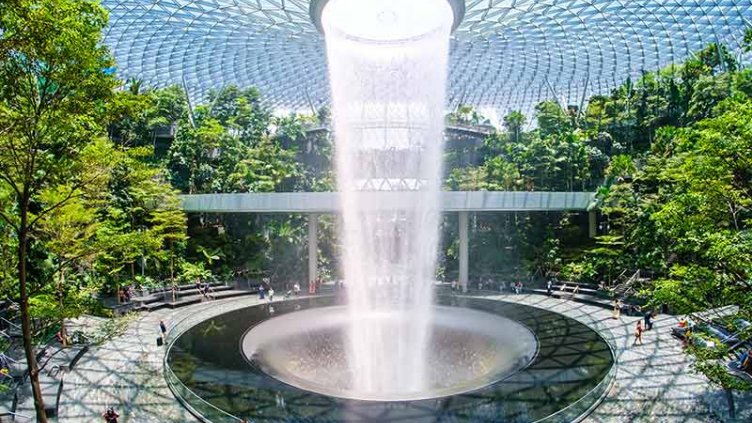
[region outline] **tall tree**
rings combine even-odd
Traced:
[[[49,280],[54,282],[41,281],[39,289],[40,293],[32,297],[32,303],[45,303],[43,308],[51,312],[47,316],[59,321],[62,335],[66,334],[65,319],[77,317],[86,310],[84,306],[99,286],[93,278],[75,278],[76,286],[71,285],[68,271],[76,268],[89,267],[100,250],[96,240],[96,234],[102,223],[96,213],[106,199],[106,189],[110,167],[113,163],[113,152],[111,143],[106,140],[99,140],[85,148],[81,158],[86,179],[92,182],[78,189],[75,195],[66,200],[73,188],[67,183],[47,188],[39,196],[45,204],[61,204],[39,219],[36,233],[46,249],[51,255],[50,259],[54,264]],[[85,286],[82,281],[89,282]]]
[[[101,43],[101,34],[107,23],[107,14],[97,3],[78,0],[12,0],[0,2],[0,179],[11,191],[17,215],[0,214],[16,233],[17,249],[17,272],[24,347],[28,365],[38,422],[47,423],[39,380],[39,372],[34,350],[29,312],[28,255],[30,242],[37,236],[35,230],[42,218],[80,195],[82,189],[91,183],[80,157],[87,146],[103,134],[102,122],[103,103],[111,94],[115,83],[110,71],[114,64],[107,50]],[[56,199],[42,198],[41,194],[47,187],[63,185],[67,183],[68,191]]]

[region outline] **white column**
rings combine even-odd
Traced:
[[[593,209],[588,212],[588,222],[589,238],[595,238],[597,235],[597,214],[596,210]]]
[[[318,214],[309,214],[308,217],[308,281],[315,281],[318,277],[317,261],[318,239]]]
[[[467,292],[469,267],[469,253],[468,230],[468,212],[464,211],[465,212],[459,212],[459,238],[460,242],[459,253],[459,284],[463,292]]]

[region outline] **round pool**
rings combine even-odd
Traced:
[[[607,342],[593,329],[565,316],[534,307],[488,299],[446,296],[438,298],[434,311],[432,340],[428,352],[428,387],[423,391],[400,395],[376,394],[352,390],[345,351],[347,312],[336,297],[315,297],[253,306],[225,312],[214,310],[217,315],[203,319],[197,316],[187,325],[179,324],[169,343],[165,359],[167,380],[176,397],[198,417],[207,422],[234,422],[238,418],[254,421],[319,422],[353,421],[468,422],[536,422],[540,421],[563,422],[576,421],[591,411],[608,389],[614,373],[612,352]]]

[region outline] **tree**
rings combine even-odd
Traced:
[[[100,287],[91,278],[85,279],[91,286],[77,283],[75,287],[69,285],[66,277],[68,269],[85,265],[90,268],[95,257],[100,251],[96,241],[96,234],[102,223],[96,213],[106,199],[106,187],[113,155],[112,146],[108,141],[99,140],[86,147],[81,157],[86,177],[91,183],[78,189],[77,194],[68,200],[64,199],[74,188],[67,183],[45,189],[39,196],[45,204],[61,204],[39,219],[37,233],[55,264],[51,277],[56,281],[52,284],[41,283],[42,292],[39,296],[31,297],[36,305],[41,305],[48,310],[47,316],[59,321],[62,335],[66,334],[65,319],[75,317],[85,311],[85,305],[91,294]]]
[[[92,183],[80,159],[87,146],[103,135],[102,120],[103,103],[109,98],[115,85],[111,71],[114,62],[101,42],[101,34],[107,23],[107,13],[95,3],[72,0],[11,0],[0,3],[0,179],[12,192],[12,201],[17,211],[16,215],[0,214],[14,230],[17,238],[17,271],[23,339],[38,421],[47,422],[39,382],[39,373],[33,346],[29,310],[28,270],[29,266],[29,244],[37,236],[35,231],[42,218],[80,195],[82,189]],[[68,192],[48,204],[41,195],[45,188],[64,184],[68,184]]]
[[[506,129],[512,136],[514,142],[519,142],[522,129],[526,122],[526,117],[519,111],[513,111],[506,115],[503,121]]]
[[[490,123],[486,118],[476,111],[475,108],[469,105],[458,105],[458,107],[452,112],[447,115],[447,120],[452,123],[456,124],[473,125],[486,125]]]
[[[535,107],[536,112],[536,116],[539,132],[544,136],[561,133],[571,128],[571,121],[568,115],[556,101],[546,101],[539,104]]]

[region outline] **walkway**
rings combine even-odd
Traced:
[[[284,193],[250,193],[181,195],[184,212],[235,213],[295,213],[310,214],[339,212],[341,203],[338,192],[288,192]],[[493,191],[443,191],[441,195],[441,207],[444,212],[497,212],[526,211],[590,211],[594,203],[595,192],[541,192],[521,191],[517,192]],[[382,206],[384,210],[392,210],[394,205],[407,204],[415,199],[413,191],[364,191],[357,194],[363,198],[369,197],[369,204]]]
[[[670,335],[670,327],[676,324],[676,319],[670,316],[659,316],[654,330],[644,334],[644,345],[631,347],[635,317],[623,317],[619,320],[612,320],[610,311],[596,307],[538,295],[505,295],[488,297],[535,306],[564,314],[597,328],[616,345],[618,366],[617,379],[606,400],[585,421],[589,423],[634,422],[727,422],[725,397],[721,391],[709,385],[704,377],[692,373],[681,348],[681,343]],[[90,351],[66,377],[64,390],[60,402],[60,422],[73,423],[98,421],[97,417],[110,404],[120,412],[124,423],[196,422],[197,421],[176,402],[162,376],[162,357],[164,349],[155,345],[158,321],[163,318],[169,324],[205,308],[220,306],[229,310],[259,303],[255,298],[218,300],[174,310],[162,310],[144,315],[132,324],[124,335]],[[738,421],[752,421],[752,407],[738,411]],[[743,403],[742,396],[737,396],[737,407]],[[748,394],[743,400],[752,405],[751,398]]]
[[[672,336],[670,328],[678,324],[678,319],[672,316],[661,315],[655,320],[654,329],[643,334],[643,345],[632,346],[635,324],[639,318],[624,316],[618,320],[612,319],[610,310],[559,299],[552,299],[538,295],[508,295],[498,298],[543,308],[569,316],[598,329],[605,338],[609,336],[616,347],[617,371],[616,380],[606,399],[584,422],[591,423],[663,422],[694,422],[698,423],[729,422],[726,399],[722,390],[711,386],[704,376],[693,373],[686,355],[683,351],[681,342]],[[752,394],[736,395],[738,422],[752,422]],[[742,410],[742,404],[745,400],[748,406]]]
[[[166,309],[144,314],[130,325],[125,333],[99,347],[92,348],[66,377],[60,401],[58,422],[63,423],[90,423],[97,420],[108,406],[113,406],[120,415],[122,423],[178,423],[198,421],[178,403],[167,386],[163,376],[163,361],[164,347],[156,347],[156,339],[159,333],[158,322],[163,319],[168,326],[182,318],[204,308],[221,306],[230,309],[258,304],[258,298],[249,298],[220,300],[193,305],[173,310]]]

